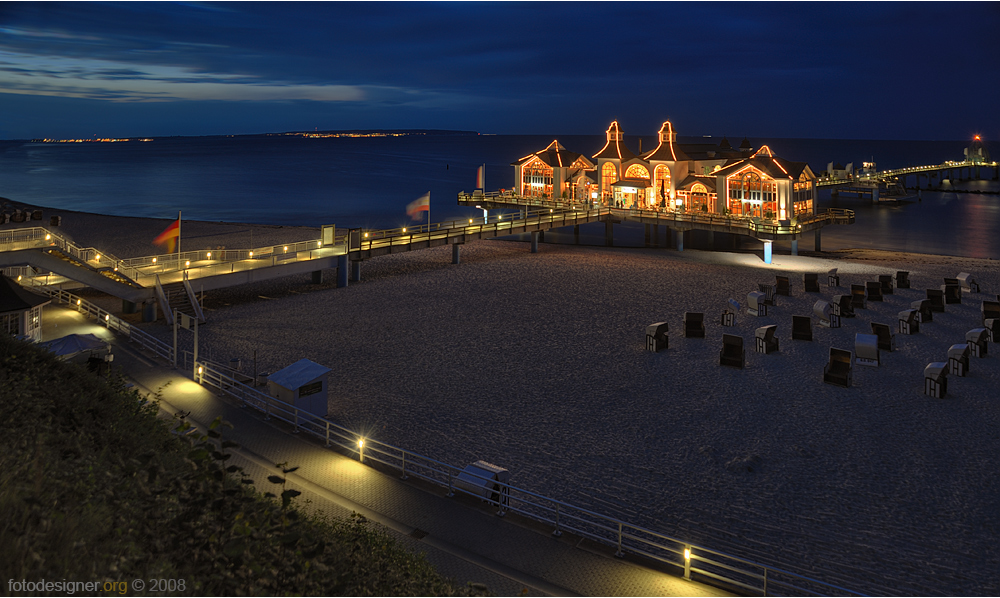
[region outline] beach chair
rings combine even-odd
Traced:
[[[940,287],[946,304],[961,304],[961,287],[957,280],[958,279],[953,279],[945,278],[946,283]]]
[[[834,268],[828,271],[828,286],[839,286],[840,282],[837,268]]]
[[[943,313],[945,310],[945,304],[946,304],[944,291],[936,289],[927,289],[926,292],[927,298],[930,302],[930,311],[933,312]]]
[[[880,282],[876,281],[870,281],[866,283],[867,299],[869,301],[883,301],[882,286]]]
[[[972,355],[979,358],[986,357],[988,352],[988,344],[990,333],[986,328],[977,328],[966,332],[966,341]]]
[[[957,276],[957,280],[964,291],[971,293],[977,293],[980,291],[980,287],[976,281],[975,281],[970,273],[963,272]]]
[[[775,292],[777,295],[790,296],[790,292],[789,279],[787,276],[777,276],[776,274]]]
[[[988,331],[991,342],[1000,342],[1000,318],[992,318],[985,320],[984,325]]]
[[[878,339],[878,349],[890,352],[895,351],[895,338],[889,326],[884,324],[872,322],[870,325],[873,333]]]
[[[897,271],[895,277],[895,287],[901,289],[906,288],[910,288],[910,285],[908,277],[909,271]]]
[[[745,352],[743,346],[743,337],[735,335],[723,334],[723,346],[720,352],[720,365],[740,368],[743,369],[745,365]]]
[[[880,356],[878,344],[878,337],[873,334],[867,334],[857,333],[855,336],[855,364],[873,367],[878,367],[880,364]]]
[[[683,321],[684,325],[684,334],[685,338],[705,338],[704,312],[685,312]]]
[[[985,324],[986,320],[1000,318],[1000,301],[991,301],[983,300],[981,307],[981,321]]]
[[[657,322],[646,327],[646,350],[653,352],[657,352],[668,349],[668,324],[665,322]]]
[[[829,355],[829,361],[824,367],[823,382],[833,384],[847,388],[851,386],[852,378],[852,351],[833,348],[831,347]]]
[[[811,324],[811,318],[808,316],[796,316],[792,315],[792,331],[791,336],[793,340],[799,340],[812,341],[813,339]]]
[[[721,318],[721,326],[735,326],[735,317],[740,308],[739,302],[731,298],[728,301],[729,307],[723,311]],[[729,308],[733,309],[731,312]]]
[[[822,300],[818,300],[813,307],[813,313],[818,317],[820,325],[829,328],[840,328],[840,316],[834,311],[834,305],[829,302]]]
[[[947,390],[947,376],[948,364],[945,362],[933,362],[924,367],[924,376],[925,386],[924,391],[926,395],[936,398],[944,398]]]
[[[775,305],[776,289],[775,285],[770,285],[762,283],[758,283],[758,291],[764,294],[764,304],[773,306]]]
[[[919,330],[919,312],[915,309],[909,309],[898,312],[898,333],[908,335],[916,334]]]
[[[853,306],[853,295],[833,295],[833,313],[841,318],[850,318],[855,317],[855,314]]]
[[[816,273],[803,273],[803,282],[804,292],[820,292],[818,277],[819,275]]]
[[[893,294],[893,275],[879,275],[878,277],[881,288],[881,292],[883,296],[889,294]]]
[[[767,354],[779,351],[779,343],[775,335],[777,325],[766,325],[755,330],[755,342],[756,352]]]
[[[865,285],[851,284],[851,307],[854,309],[865,309],[866,303],[866,290]]]
[[[948,357],[949,373],[963,377],[966,376],[969,370],[969,364],[970,348],[967,342],[962,344],[954,344],[948,350]]]
[[[931,322],[933,319],[931,305],[931,300],[927,299],[914,301],[910,305],[911,309],[917,310],[918,321],[922,323]]]
[[[752,292],[747,295],[748,309],[747,307],[748,314],[755,316],[763,316],[767,315],[767,306],[765,302],[765,295],[761,292]]]

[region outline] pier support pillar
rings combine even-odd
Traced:
[[[764,245],[764,263],[768,264],[772,264],[772,248],[773,242],[769,240],[763,241]]]
[[[872,198],[872,202],[876,204],[879,202],[879,188],[876,184],[876,186],[872,188],[871,193]]]
[[[312,284],[322,284],[324,280],[324,274],[323,270],[312,271]]]
[[[714,249],[715,243],[715,232],[713,231],[709,231],[707,236],[708,248],[710,250]]]
[[[122,313],[127,314],[132,314],[137,313],[138,309],[136,303],[122,299]]]
[[[356,260],[351,263],[351,282],[360,282],[361,276],[361,260]]]
[[[538,241],[544,243],[545,234],[545,230],[542,230],[538,231]]]
[[[580,225],[574,225],[574,243],[578,245],[579,245],[580,233]]]
[[[653,243],[654,247],[660,247],[659,229],[659,225],[655,224],[653,227]]]
[[[349,257],[345,254],[338,257],[337,280],[337,288],[343,288],[348,286],[348,271],[350,263]]]
[[[613,247],[613,224],[609,221],[605,221],[605,247]]]
[[[814,241],[814,251],[818,252],[821,251],[821,229],[817,229],[814,234],[815,234]]]
[[[644,247],[650,247],[651,239],[651,235],[650,224],[644,224]]]
[[[452,264],[460,264],[460,244],[452,244]]]
[[[791,242],[791,255],[796,256],[798,255],[798,239],[793,239]]]
[[[918,188],[917,191],[917,193],[918,201],[922,201],[922,190]]]
[[[676,245],[677,251],[684,251],[684,239],[685,231],[681,230],[675,230],[676,241]]]
[[[538,245],[539,235],[540,231],[533,231],[530,233],[531,237],[531,246],[530,253],[538,253]]]

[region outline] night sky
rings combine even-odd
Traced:
[[[422,128],[456,129],[501,134],[600,134],[617,118],[626,134],[652,134],[669,118],[681,135],[871,139],[1000,139],[1000,4],[939,2],[845,3],[418,3],[101,3],[38,3],[0,2],[0,139],[236,134],[306,130]]]

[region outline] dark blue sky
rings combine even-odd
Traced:
[[[662,121],[670,118],[681,135],[893,139],[1000,139],[1000,41],[1000,4],[992,2],[737,3],[581,2],[533,3],[151,3],[0,3],[0,138],[232,134],[320,129],[445,128],[504,134],[600,134],[617,118],[626,134],[654,134]]]

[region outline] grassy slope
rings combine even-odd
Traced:
[[[446,595],[478,592],[476,587],[457,588],[437,574],[422,557],[409,554],[384,533],[358,518],[348,521],[323,521],[301,515],[292,504],[296,492],[275,484],[279,496],[260,494],[236,466],[227,466],[225,449],[231,446],[220,437],[225,425],[217,421],[208,435],[177,436],[155,417],[155,404],[141,405],[141,398],[118,381],[105,382],[79,367],[62,362],[39,349],[0,334],[0,514],[0,579],[64,580],[186,579],[188,595]]]

